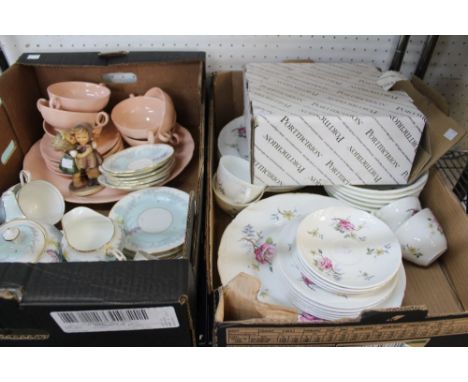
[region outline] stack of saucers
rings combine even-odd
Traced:
[[[309,214],[298,226],[295,246],[291,245],[291,255],[280,258],[280,268],[285,279],[291,303],[300,310],[319,318],[330,320],[348,317],[357,317],[363,310],[377,308],[384,304],[399,305],[405,288],[405,277],[400,246],[397,238],[382,221],[363,211],[348,207],[331,207]]]
[[[171,171],[174,164],[174,150],[172,146],[165,144],[150,144],[133,147],[123,150],[106,158],[102,164],[100,169],[102,173],[98,180],[101,184],[107,187],[116,189],[132,191],[163,184],[171,175]]]
[[[124,246],[123,250],[126,256],[135,260],[162,260],[178,258],[182,255],[185,240],[189,200],[189,195],[185,192],[171,187],[154,187],[130,193],[114,205],[109,214],[110,218],[120,223],[125,235]]]
[[[428,179],[428,174],[426,173],[419,178],[414,182],[408,185],[378,186],[354,186],[350,185],[332,186],[325,186],[325,190],[329,195],[341,200],[354,207],[370,212],[374,212],[394,201],[409,196],[414,196],[418,197],[426,184]]]

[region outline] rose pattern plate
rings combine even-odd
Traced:
[[[319,279],[333,290],[333,287],[364,291],[376,288],[386,283],[395,276],[402,263],[401,247],[395,234],[390,230],[388,226],[377,218],[363,211],[349,207],[332,207],[317,211],[307,216],[301,223],[298,228],[296,240],[300,258],[312,277]]]

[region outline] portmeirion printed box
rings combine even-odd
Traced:
[[[402,91],[387,91],[377,83],[382,74],[377,68],[365,64],[305,63],[291,64],[252,63],[246,66],[245,77],[246,125],[250,129],[251,159],[253,183],[271,186],[364,184],[373,185],[406,184],[425,124],[426,118],[414,105],[411,98]]]

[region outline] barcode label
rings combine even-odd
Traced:
[[[91,332],[117,331],[138,330],[173,328],[179,327],[179,323],[175,311],[173,307],[159,307],[155,308],[148,308],[105,310],[71,311],[51,312],[50,315],[64,332],[68,333]]]

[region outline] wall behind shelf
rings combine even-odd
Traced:
[[[0,45],[10,63],[14,62],[22,52],[50,52],[54,51],[73,52],[80,51],[159,50],[186,50],[205,51],[207,55],[207,71],[241,70],[244,64],[250,62],[275,62],[294,59],[309,59],[320,62],[363,62],[372,64],[386,71],[390,65],[399,37],[395,35],[383,36],[370,35],[350,36],[317,35],[245,36],[67,36],[54,36],[0,36]],[[447,99],[453,117],[468,128],[468,36],[441,36],[424,79]],[[401,72],[409,78],[415,69],[423,47],[426,36],[412,36],[408,45]],[[468,150],[468,138],[460,146]]]

